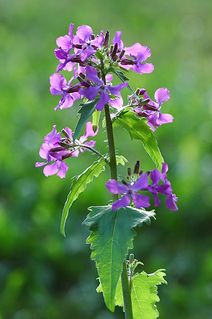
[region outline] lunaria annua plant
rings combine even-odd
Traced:
[[[110,42],[109,32],[102,32],[98,35],[94,35],[92,28],[86,25],[81,26],[75,31],[72,23],[67,34],[56,39],[57,47],[54,52],[58,63],[56,73],[50,76],[50,94],[58,96],[58,103],[54,110],[61,110],[72,107],[76,101],[80,101],[79,106],[79,119],[74,130],[67,127],[58,132],[55,125],[45,137],[39,152],[42,162],[36,162],[36,167],[43,167],[44,176],[57,175],[61,178],[65,177],[72,157],[79,157],[86,151],[96,155],[96,160],[80,175],[73,178],[71,188],[64,206],[61,221],[61,231],[65,236],[65,224],[68,216],[69,210],[73,203],[92,181],[96,178],[109,166],[110,172],[110,178],[106,183],[106,188],[112,195],[112,202],[104,206],[89,207],[89,213],[83,224],[89,228],[90,234],[87,240],[91,247],[91,259],[95,261],[98,273],[99,286],[96,291],[103,294],[104,300],[108,309],[113,312],[116,305],[122,307],[125,314],[125,319],[152,319],[157,318],[159,314],[155,304],[160,300],[157,294],[157,286],[166,283],[164,270],[158,270],[151,274],[137,270],[137,266],[142,265],[131,252],[127,260],[128,253],[133,247],[133,241],[137,228],[155,216],[154,210],[148,209],[160,206],[160,197],[165,197],[166,205],[169,210],[177,211],[177,198],[167,177],[168,165],[164,161],[159,149],[154,132],[160,125],[173,122],[173,117],[169,114],[162,113],[162,105],[169,100],[170,96],[167,88],[156,89],[153,100],[144,88],[132,89],[126,75],[131,71],[141,75],[153,72],[154,68],[153,64],[147,62],[151,55],[151,49],[138,43],[126,47],[121,38],[121,32],[117,32]],[[118,180],[117,166],[127,164],[126,158],[116,153],[113,131],[118,125],[127,130],[131,137],[140,141],[156,167],[153,171],[144,172],[140,167],[140,161],[135,161],[134,169],[128,168],[126,176]],[[101,154],[96,147],[95,137],[102,128],[106,131],[108,154]],[[127,105],[123,105],[122,90],[129,90]]]

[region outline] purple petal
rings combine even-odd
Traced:
[[[76,64],[72,62],[68,62],[68,64],[67,62],[63,68],[63,70],[70,71],[72,71],[75,65]]]
[[[73,133],[71,129],[67,127],[65,128],[64,129],[64,130],[70,139],[72,139],[73,135]]]
[[[96,136],[97,132],[96,130],[94,133],[92,122],[87,122],[86,125],[85,135],[83,135],[87,138],[91,136]]]
[[[102,110],[106,104],[107,104],[110,99],[109,94],[104,91],[102,91],[100,95],[99,101],[98,102],[96,106],[97,111],[98,110]]]
[[[133,66],[132,65],[132,70],[136,72],[141,74],[148,73],[152,73],[154,70],[154,65],[150,63],[144,63],[146,64],[141,64]]]
[[[61,95],[63,91],[62,91],[65,87],[67,85],[67,81],[66,80],[62,75],[58,73],[54,73],[54,74],[50,76],[50,90],[51,94],[56,95]]]
[[[131,200],[130,201],[130,196],[126,195],[116,201],[112,204],[112,210],[117,210],[121,208],[125,207],[129,205]]]
[[[63,99],[62,98],[59,104],[55,109],[56,111],[59,107],[61,109],[65,109],[71,107],[74,103],[77,98],[76,97],[80,98],[79,97],[81,96],[77,93],[74,93],[70,94],[66,94]]]
[[[45,163],[47,162],[36,162],[35,165],[35,167],[41,167],[47,164]]]
[[[178,210],[178,208],[176,204],[177,198],[175,194],[171,194],[173,195],[167,196],[166,203],[166,205],[168,209],[174,211]]]
[[[113,179],[110,179],[106,184],[107,189],[112,193],[115,194],[123,194],[128,192],[129,188],[125,185],[120,183]]]
[[[89,40],[90,37],[93,33],[93,31],[91,27],[87,25],[83,25],[79,27],[78,28],[76,34],[79,38],[81,40],[85,41],[85,42]]]
[[[59,169],[57,175],[58,176],[61,178],[64,178],[65,177],[68,170],[68,165],[66,163],[62,162],[61,162],[59,166]]]
[[[56,174],[58,171],[58,165],[56,161],[55,163],[48,165],[45,166],[43,171],[45,176],[50,176]]]
[[[81,91],[79,91],[81,95],[85,96],[87,99],[92,100],[96,97],[99,92],[99,86],[91,86],[87,88],[83,88],[79,90]]]
[[[87,66],[86,69],[86,77],[91,81],[98,84],[103,84],[103,82],[99,79],[96,69],[90,66]]]
[[[151,51],[148,47],[144,46],[143,46],[139,43],[135,43],[134,45],[125,48],[125,52],[126,54],[131,56],[136,57],[138,58],[141,63],[151,56]]]
[[[161,176],[161,173],[156,169],[152,171],[151,171],[150,175],[151,181],[152,179],[153,184],[157,184],[160,180]]]
[[[109,104],[113,107],[117,109],[120,109],[123,105],[123,101],[122,96],[118,94],[115,98],[112,99],[110,98]]]
[[[108,90],[109,90],[111,94],[116,95],[118,95],[122,89],[128,86],[128,84],[129,83],[125,82],[118,85],[114,86],[108,86]]]
[[[160,205],[160,201],[158,195],[158,193],[154,192],[156,193],[153,193],[154,202],[154,206],[157,207]]]
[[[131,187],[132,190],[136,192],[136,191],[140,190],[145,189],[148,187],[148,175],[145,173],[144,175],[143,173]]]
[[[166,88],[160,88],[156,90],[155,95],[155,99],[158,104],[161,105],[170,99],[170,93],[168,89]]]
[[[57,38],[56,42],[57,46],[65,51],[69,51],[70,50],[72,46],[72,42],[70,37],[67,35],[63,36],[62,36],[58,38]]]
[[[105,76],[106,82],[107,83],[113,82],[112,81],[113,79],[113,75],[109,73]]]
[[[172,123],[174,120],[173,116],[169,114],[160,113],[158,119],[157,124],[158,122],[158,125],[166,124],[168,123]]]
[[[56,49],[55,48],[54,53],[57,59],[61,60],[65,60],[67,58],[67,54],[63,49],[59,48],[60,49]]]
[[[149,197],[141,194],[138,194],[134,193],[133,195],[132,193],[132,198],[136,208],[140,208],[142,207],[146,208],[150,206],[150,204]]]
[[[45,143],[55,143],[59,142],[61,137],[59,132],[57,132],[56,125],[55,126],[54,124],[52,129],[44,138]]]

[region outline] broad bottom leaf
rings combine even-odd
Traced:
[[[154,212],[150,211],[150,212],[130,207],[123,208],[116,211],[112,211],[111,206],[100,206],[96,207],[90,207],[90,212],[86,219],[83,223],[90,228],[91,232],[86,242],[91,245],[92,254],[91,252],[91,259],[95,261],[101,285],[106,306],[113,312],[115,307],[115,297],[118,281],[122,272],[123,264],[128,252],[128,250],[133,248],[133,240],[135,233],[134,228],[141,225],[145,222],[150,222],[150,217],[154,216]]]
[[[157,286],[163,284],[167,283],[164,278],[165,274],[165,270],[161,269],[151,274],[147,274],[146,272],[142,271],[141,273],[137,273],[132,277],[131,281],[131,295],[133,315],[133,319],[155,319],[159,317],[159,313],[155,304],[161,300],[158,295],[158,291]],[[115,302],[116,306],[124,307],[122,289],[121,283],[121,279],[119,279],[116,292],[115,298]],[[102,289],[101,284],[97,287],[97,292],[101,293]]]
[[[134,275],[132,279],[131,297],[132,299],[133,319],[155,319],[159,317],[159,313],[155,304],[160,301],[158,294],[157,286],[163,284],[167,283],[164,278],[165,274],[164,270],[158,270],[152,274],[148,274],[143,271]],[[123,298],[122,293],[121,282],[120,280],[116,293],[116,305],[123,307]]]

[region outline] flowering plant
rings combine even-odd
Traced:
[[[58,132],[55,125],[50,133],[45,136],[39,152],[40,156],[44,161],[36,163],[36,167],[43,167],[44,176],[56,175],[63,179],[66,175],[69,161],[86,151],[94,153],[97,157],[96,161],[81,174],[73,179],[70,192],[65,203],[61,220],[61,231],[65,236],[65,224],[69,214],[69,210],[73,203],[92,181],[104,171],[107,165],[110,169],[110,178],[106,183],[106,187],[112,195],[113,202],[105,206],[90,207],[88,215],[83,223],[90,228],[90,235],[87,241],[91,246],[91,258],[96,262],[99,284],[97,291],[103,293],[106,306],[113,312],[116,305],[123,307],[126,319],[155,318],[159,315],[155,304],[159,299],[157,295],[157,286],[166,282],[164,278],[165,274],[164,270],[158,270],[151,274],[137,271],[137,266],[142,264],[131,253],[127,259],[128,251],[133,248],[133,241],[136,229],[155,215],[154,211],[146,208],[160,206],[160,196],[165,196],[167,208],[172,211],[177,211],[177,198],[167,177],[168,166],[164,161],[158,146],[154,132],[160,125],[173,122],[173,117],[169,114],[161,113],[161,105],[170,99],[168,88],[158,88],[155,93],[155,101],[151,99],[145,88],[133,90],[126,75],[130,71],[142,74],[153,72],[154,66],[146,61],[151,55],[151,49],[138,43],[126,47],[121,38],[121,31],[116,33],[110,45],[110,36],[108,31],[95,35],[91,27],[86,25],[78,27],[75,34],[73,24],[70,24],[68,34],[57,38],[57,47],[54,52],[58,62],[56,73],[50,76],[50,94],[61,96],[55,110],[70,108],[76,101],[80,100],[79,118],[74,131],[67,127]],[[142,142],[144,148],[155,164],[156,168],[152,171],[144,172],[140,169],[140,162],[136,161],[133,171],[128,167],[126,178],[118,179],[117,168],[118,164],[124,165],[128,162],[125,157],[116,154],[113,131],[116,126],[120,126],[126,129],[131,137]],[[96,148],[96,143],[93,139],[101,128],[100,119],[104,120],[102,126],[106,131],[109,154],[101,154]],[[127,105],[123,105],[122,90],[130,90]],[[84,126],[85,134],[79,137]],[[114,78],[120,82],[114,85]]]

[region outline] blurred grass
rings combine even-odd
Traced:
[[[50,96],[48,78],[55,70],[56,62],[53,53],[56,37],[66,33],[70,22],[91,25],[96,32],[102,29],[111,31],[122,30],[125,43],[129,45],[137,41],[147,45],[152,49],[152,61],[155,66],[155,73],[146,76],[132,75],[132,86],[145,87],[153,94],[158,87],[168,87],[172,94],[171,102],[163,109],[175,116],[175,124],[162,127],[157,133],[161,149],[170,167],[170,178],[179,197],[179,214],[173,214],[164,209],[158,209],[157,222],[143,228],[135,243],[136,256],[144,261],[146,270],[151,272],[158,268],[167,268],[168,286],[161,289],[161,302],[159,306],[162,318],[183,319],[210,319],[212,315],[212,268],[211,209],[212,203],[211,176],[211,130],[212,96],[211,84],[212,62],[211,19],[212,2],[208,0],[186,0],[182,3],[176,0],[144,1],[132,0],[128,2],[114,1],[83,1],[0,0],[0,34],[1,42],[0,59],[1,63],[0,82],[0,123],[1,131],[0,166],[0,184],[1,191],[0,216],[0,318],[25,319],[90,318],[101,319],[123,318],[118,310],[114,317],[104,309],[102,298],[95,293],[96,275],[94,264],[89,261],[89,248],[84,244],[87,233],[81,224],[88,206],[104,204],[109,198],[104,186],[107,175],[103,176],[83,194],[73,208],[67,229],[68,236],[65,240],[59,233],[60,215],[72,175],[82,171],[94,159],[86,153],[79,160],[73,160],[66,180],[60,180],[56,177],[45,178],[38,169],[34,169],[34,163],[38,158],[38,150],[44,134],[50,131],[55,122],[59,128],[75,124],[76,108],[59,112],[52,111],[58,99]],[[153,168],[152,164],[137,142],[130,144],[126,132],[119,130],[116,134],[119,152],[129,157],[130,165],[139,157],[146,169]],[[98,138],[98,149],[104,149],[104,131]]]

